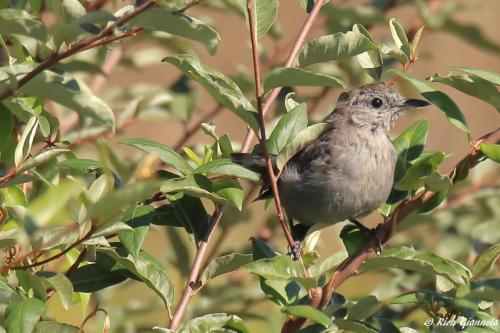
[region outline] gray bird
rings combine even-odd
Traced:
[[[294,239],[298,241],[302,241],[311,225],[316,229],[348,220],[365,229],[357,220],[367,215],[385,203],[392,189],[397,153],[387,134],[401,112],[410,109],[429,105],[427,101],[404,98],[389,86],[381,83],[362,86],[341,94],[333,112],[325,118],[324,122],[329,123],[331,127],[319,137],[297,153],[288,161],[278,179],[278,185],[281,201],[288,217]],[[232,154],[233,161],[261,174],[264,183],[259,198],[271,197],[264,155]],[[272,156],[274,162],[277,156]]]

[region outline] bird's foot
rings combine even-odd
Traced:
[[[295,241],[293,248],[292,249],[289,245],[287,254],[290,255],[293,260],[299,260],[299,259],[301,255],[302,247],[302,243],[299,241]]]
[[[358,220],[352,219],[349,221],[351,222],[360,229],[366,232],[367,233],[375,240],[376,244],[375,248],[375,252],[377,255],[381,255],[383,247],[382,242],[378,236],[378,226],[374,228],[369,228],[365,226],[360,222]]]

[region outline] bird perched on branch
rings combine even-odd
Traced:
[[[284,167],[278,179],[278,187],[282,205],[287,214],[294,240],[301,242],[312,225],[315,229],[349,220],[361,228],[368,229],[356,220],[366,216],[386,202],[392,188],[397,155],[396,151],[387,134],[399,115],[406,110],[430,105],[427,101],[405,98],[388,85],[381,83],[362,86],[341,94],[334,111],[323,120],[330,125],[329,129],[293,156]],[[232,155],[232,161],[262,174],[263,186],[260,198],[267,198],[271,197],[265,159],[263,155],[237,153]],[[277,156],[270,156],[275,164]]]

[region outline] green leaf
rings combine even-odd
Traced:
[[[270,29],[274,23],[276,19],[278,12],[279,0],[252,0],[252,8],[254,19],[255,20],[254,25],[256,28],[256,33],[257,37],[261,37],[265,35]],[[240,0],[241,5],[246,17],[247,25],[248,25],[247,1],[245,0]]]
[[[10,206],[10,207],[18,205],[25,206],[27,205],[27,200],[25,195],[23,191],[20,187],[15,186],[11,186],[0,190],[0,199],[2,202],[4,206]]]
[[[452,66],[447,66],[449,69],[462,71],[479,77],[496,85],[500,85],[500,74],[497,73],[490,70],[466,67]]]
[[[443,111],[447,117],[450,123],[459,129],[469,134],[471,134],[463,114],[455,102],[447,95],[437,89],[424,80],[418,78],[408,73],[393,69],[390,70],[409,82],[417,88],[423,97]]]
[[[90,265],[81,266],[69,276],[75,292],[81,292],[90,293],[95,292],[120,283],[126,280],[127,277],[119,273],[107,271],[96,264],[88,264]]]
[[[2,104],[0,104],[0,155],[8,144],[12,137],[12,131],[14,122],[13,119],[14,119],[12,115],[6,107]],[[0,157],[4,157],[1,154]]]
[[[76,333],[81,332],[79,328],[71,325],[60,323],[53,321],[41,321],[37,323],[36,324],[33,333]]]
[[[405,54],[408,59],[410,59],[411,55],[411,46],[404,30],[397,20],[395,18],[391,18],[389,22],[392,38],[396,46]]]
[[[233,271],[253,261],[253,255],[249,254],[232,253],[227,255],[221,256],[212,261],[204,270],[201,275],[199,279],[201,286],[205,285],[209,280],[214,278],[220,275]]]
[[[18,166],[23,162],[30,152],[33,142],[38,126],[38,117],[32,116],[29,120],[24,129],[19,140],[15,150],[14,161],[16,166]]]
[[[44,302],[37,299],[26,298],[22,300],[13,302],[8,305],[5,311],[5,327],[7,332],[18,333],[31,333],[33,330],[40,317],[44,312]]]
[[[180,326],[176,333],[228,333],[233,332],[248,333],[250,332],[241,319],[237,316],[224,313],[213,313],[192,319]]]
[[[47,39],[47,33],[45,29],[43,24],[34,17],[27,12],[22,10],[10,8],[0,10],[0,17],[1,35],[19,35],[37,39],[37,40],[44,41]]]
[[[282,312],[283,312],[295,317],[305,318],[317,323],[325,327],[325,328],[331,326],[332,323],[330,318],[326,315],[320,311],[308,305],[293,305],[295,306],[290,306],[282,308]]]
[[[99,33],[100,29],[96,24],[106,24],[116,20],[116,17],[109,13],[110,12],[96,10],[79,17],[68,22],[56,25],[51,32],[54,39],[54,43],[58,48],[64,42],[67,46],[84,35]],[[96,69],[100,72],[100,66]],[[88,62],[86,67],[89,67]]]
[[[377,49],[369,50],[357,55],[356,58],[361,67],[367,70],[368,74],[376,80],[380,80],[382,74],[383,66],[383,62],[381,53],[380,49],[376,48]],[[360,33],[370,40],[372,43],[376,43],[371,35],[366,28],[359,24],[355,24],[352,31]]]
[[[438,82],[452,87],[464,93],[482,100],[490,104],[496,108],[498,113],[500,110],[500,94],[495,85],[477,76],[459,75],[452,75],[444,77],[437,74],[430,77],[429,80],[433,82]]]
[[[246,98],[241,90],[234,81],[221,73],[209,68],[201,63],[194,55],[182,54],[176,56],[163,58],[162,62],[167,62],[175,66],[190,78],[202,85],[209,94],[217,101],[234,113],[248,124],[254,131],[258,132],[259,128],[254,107]]]
[[[120,241],[127,250],[134,255],[138,255],[151,223],[152,215],[154,208],[148,205],[141,205],[139,206],[132,206],[123,214],[122,220],[133,229],[120,231],[118,234]]]
[[[398,154],[398,157],[401,161],[405,165],[419,157],[423,151],[427,138],[429,126],[428,120],[424,119],[416,122],[402,133],[395,139],[393,140],[393,144]]]
[[[130,145],[148,153],[157,155],[160,160],[169,165],[171,165],[183,174],[188,174],[192,169],[192,167],[176,152],[171,148],[158,142],[153,141],[145,139],[127,139],[120,142],[122,144]]]
[[[76,79],[67,73],[62,74],[53,70],[45,70],[38,74],[17,91],[27,96],[33,96],[42,99],[49,99],[83,116],[89,117],[114,130],[115,122],[113,111],[103,100],[93,94],[90,90],[83,82]],[[20,78],[35,68],[31,65],[16,65],[11,68],[5,68],[0,69],[0,92],[10,89],[12,77]]]
[[[159,262],[158,262],[151,256],[142,250],[139,255],[128,254],[126,257],[122,256],[112,249],[102,248],[98,250],[98,251],[113,259],[139,278],[151,289],[160,296],[165,305],[168,307],[173,304],[174,290],[172,285],[164,269]]]
[[[298,133],[306,128],[308,123],[307,108],[305,103],[301,103],[281,117],[273,131],[269,137],[268,142],[268,146],[270,154],[278,154]]]
[[[161,187],[161,191],[166,194],[180,192],[193,196],[198,197],[207,198],[216,202],[221,203],[227,203],[228,201],[219,195],[213,192],[212,184],[208,178],[202,175],[198,174],[190,175],[183,178],[179,178],[171,179],[163,183]]]
[[[87,213],[86,220],[93,219],[97,219],[95,226],[97,227],[101,227],[107,223],[112,218],[119,214],[123,210],[131,205],[135,205],[149,198],[158,191],[162,183],[158,181],[151,181],[147,182],[137,182],[123,187],[106,195],[88,208]]]
[[[447,153],[439,152],[435,152],[421,158],[409,167],[403,177],[393,186],[398,190],[406,191],[415,190],[425,186],[434,191],[438,191],[445,190],[451,187],[452,183],[449,177],[441,175],[440,173],[436,171],[437,166],[442,163]]]
[[[195,18],[182,13],[174,9],[166,8],[151,8],[141,13],[129,21],[130,26],[138,26],[149,30],[165,32],[171,34],[187,38],[202,43],[211,54],[214,54],[220,41],[220,38],[217,32],[206,24]]]
[[[367,231],[359,229],[359,228],[353,225],[346,225],[341,231],[340,235],[349,257],[357,255],[370,241],[371,236],[369,235]]]
[[[309,42],[303,47],[298,56],[298,63],[300,67],[305,67],[317,63],[341,59],[361,54],[369,50],[373,50],[378,48],[378,45],[374,43],[361,33],[354,31],[350,31],[345,33],[337,33],[320,37]]]
[[[179,226],[183,226],[189,234],[193,234],[195,241],[198,242],[202,240],[208,227],[209,217],[200,199],[188,195],[184,195],[179,199],[172,202],[168,205],[165,205],[156,209],[155,212],[157,218],[160,213],[162,221],[161,225]]]
[[[325,259],[313,264],[312,266],[308,267],[311,277],[319,278],[321,275],[326,274],[332,271],[338,267],[348,256],[347,252],[343,251],[338,251],[331,255]]]
[[[219,196],[223,198],[230,203],[236,208],[240,211],[242,211],[243,202],[244,198],[244,192],[238,181],[233,179],[219,179],[212,181],[212,191]]]
[[[339,329],[343,331],[349,332],[364,333],[380,333],[380,332],[367,324],[362,322],[349,320],[339,319],[333,319],[333,324]]]
[[[476,280],[481,277],[485,275],[489,272],[500,255],[500,243],[498,243],[485,250],[477,260],[472,269],[472,276],[471,280]]]
[[[42,271],[37,273],[38,276],[43,277],[43,281],[50,287],[58,293],[61,300],[61,305],[62,303],[64,309],[68,310],[72,303],[73,291],[73,286],[71,282],[65,275],[61,273],[57,273],[47,272]]]
[[[440,257],[432,253],[421,251],[415,251],[413,248],[402,246],[384,250],[380,256],[369,258],[361,268],[360,271],[366,271],[374,269],[387,268],[393,268],[406,269],[412,271],[434,275],[438,274],[443,276],[457,285],[463,285],[469,281],[471,274],[469,270],[458,262]]]
[[[335,77],[312,72],[299,68],[291,67],[293,68],[278,68],[270,72],[264,82],[264,91],[268,91],[276,87],[306,86],[323,87],[345,87],[344,83],[339,79]]]
[[[481,142],[480,147],[481,152],[485,155],[490,159],[498,163],[500,163],[500,145],[496,144],[488,144],[482,143]]]
[[[348,316],[348,320],[364,320],[370,317],[375,313],[381,308],[383,304],[379,302],[375,296],[370,295],[359,300],[353,307],[349,309]]]
[[[69,149],[53,148],[51,149],[45,150],[35,156],[31,156],[26,159],[19,167],[17,172],[20,173],[30,170],[39,166],[65,153],[69,152]]]
[[[55,223],[54,218],[66,209],[67,203],[78,196],[84,189],[83,183],[76,181],[65,180],[50,189],[32,201],[27,209],[26,216],[26,228],[29,234],[35,230],[35,226],[38,228],[44,227],[51,223]]]
[[[259,181],[260,177],[258,174],[232,162],[228,159],[220,158],[211,161],[205,164],[200,166],[193,171],[193,173],[197,173],[211,175],[220,175],[224,176],[235,177],[255,181]]]
[[[308,127],[298,133],[286,146],[279,154],[277,158],[277,165],[278,169],[282,170],[286,163],[297,153],[314,140],[318,138],[326,131],[332,127],[326,123],[319,123]]]
[[[75,158],[59,162],[57,165],[60,167],[66,168],[79,172],[86,174],[85,173],[93,172],[103,167],[102,166],[101,163],[94,160],[88,159],[81,159]]]
[[[86,13],[85,7],[81,4],[79,0],[62,0],[61,4],[63,11],[65,20],[67,21],[71,21],[75,19],[77,19],[85,15]]]

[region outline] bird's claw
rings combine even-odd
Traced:
[[[288,253],[286,254],[290,255],[293,260],[299,260],[301,253],[302,249],[302,245],[301,242],[297,241],[296,240],[292,249],[289,245],[288,248]]]

